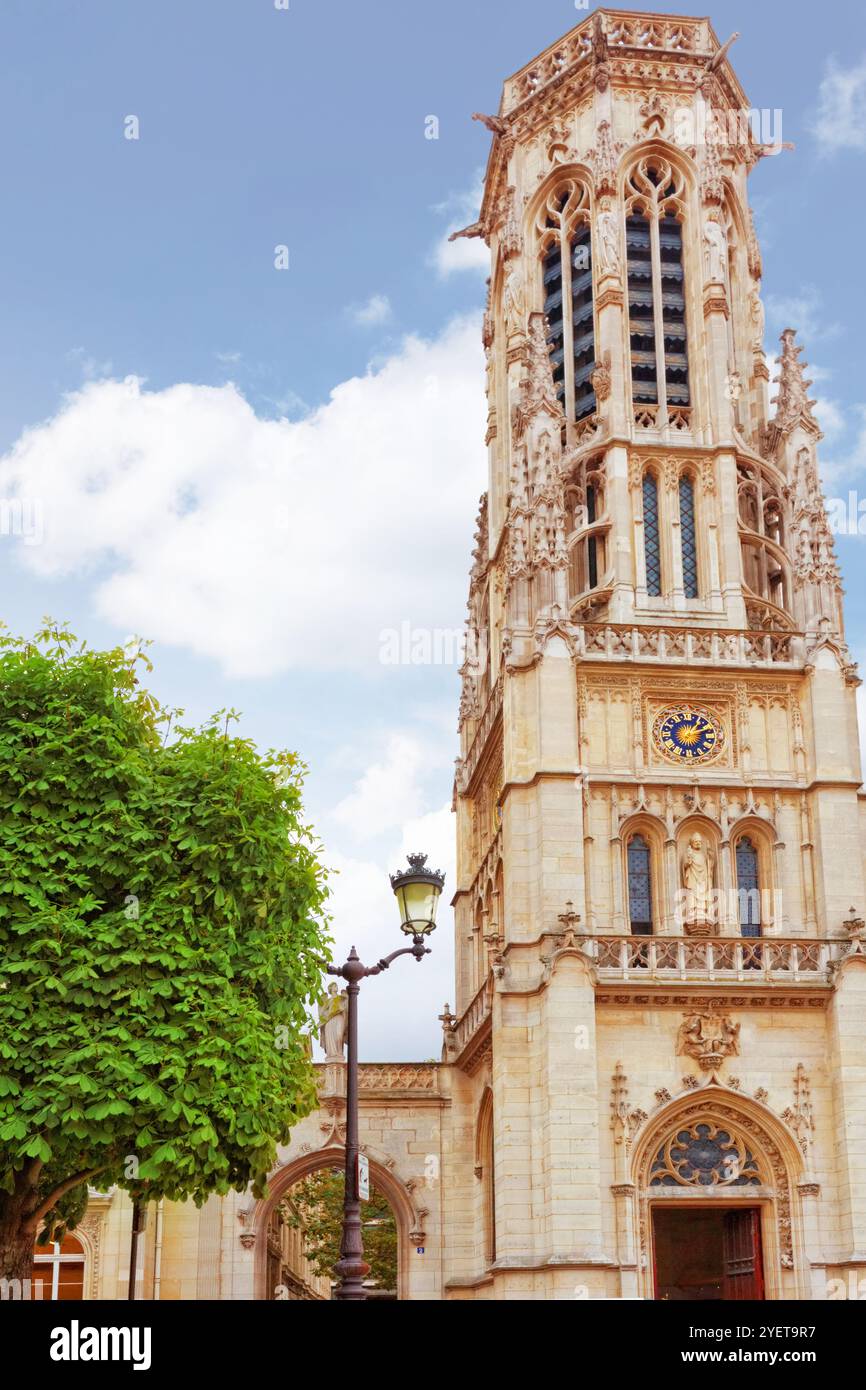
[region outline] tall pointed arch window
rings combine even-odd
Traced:
[[[735,854],[738,896],[738,909],[740,932],[743,937],[761,937],[761,901],[759,856],[757,848],[749,837],[744,836],[737,842]]]
[[[651,155],[641,160],[631,172],[626,184],[626,233],[632,387],[635,406],[657,406],[658,423],[667,424],[673,413],[690,405],[682,230],[681,220],[685,206],[684,179],[679,170],[659,156]]]
[[[645,838],[639,833],[635,833],[629,839],[626,852],[627,862],[629,922],[631,935],[651,935],[653,931],[651,850]]]
[[[683,474],[679,482],[680,533],[684,592],[687,598],[697,598],[699,594],[697,545],[695,514],[695,492],[693,478]]]
[[[659,519],[659,504],[657,479],[653,473],[647,472],[643,476],[642,491],[644,543],[647,595],[654,597],[660,596],[662,591],[661,542]]]
[[[550,193],[539,215],[538,230],[541,240],[541,256],[544,299],[543,305],[549,326],[549,342],[554,381],[568,423],[579,421],[594,413],[597,403],[590,379],[595,366],[595,342],[589,194],[585,186],[576,180],[568,180]]]

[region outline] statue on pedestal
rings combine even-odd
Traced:
[[[328,1061],[343,1061],[343,1053],[346,1037],[348,1000],[345,991],[339,992],[336,982],[331,982],[328,987],[328,994],[319,1002],[319,1040]]]
[[[687,934],[711,935],[714,915],[713,890],[713,857],[708,845],[700,834],[696,832],[690,837],[682,865],[682,882],[686,895],[686,914],[685,923]]]

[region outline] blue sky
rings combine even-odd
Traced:
[[[223,705],[243,710],[243,729],[265,746],[294,746],[312,765],[307,802],[340,875],[335,905],[337,942],[376,957],[392,945],[395,915],[384,875],[415,842],[452,869],[450,801],[458,688],[454,666],[382,666],[379,633],[405,622],[453,631],[462,624],[475,506],[485,483],[480,322],[485,278],[476,243],[445,247],[447,230],[473,220],[490,138],[470,113],[497,110],[502,80],[586,14],[564,0],[441,0],[436,6],[291,0],[288,12],[265,0],[66,0],[5,0],[0,10],[0,146],[6,198],[0,233],[0,442],[8,468],[29,471],[46,511],[42,545],[0,536],[3,618],[25,632],[48,610],[97,646],[137,632],[154,639],[155,689],[196,719]],[[864,320],[861,193],[866,155],[866,18],[849,3],[720,3],[710,13],[720,40],[741,30],[731,58],[754,107],[779,108],[795,152],[760,162],[750,185],[764,257],[769,349],[785,326],[800,328],[827,438],[822,450],[829,494],[861,489],[866,460],[866,396],[855,326]],[[437,1056],[441,1002],[452,999],[450,913],[444,912],[434,958],[368,985],[362,1038],[370,1058]],[[838,538],[848,588],[848,641],[864,655],[863,539]],[[289,270],[274,269],[275,246],[289,247]],[[424,139],[427,116],[439,118],[439,139]],[[128,116],[139,120],[139,139],[124,138]]]

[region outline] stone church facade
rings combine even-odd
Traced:
[[[757,142],[729,54],[706,19],[599,10],[506,81],[498,115],[480,117],[493,136],[479,221],[460,235],[484,237],[492,266],[483,331],[487,360],[489,487],[481,501],[470,582],[457,775],[456,1001],[444,1011],[442,1063],[363,1066],[360,1132],[374,1178],[393,1206],[400,1235],[399,1296],[419,1299],[840,1298],[866,1280],[866,965],[864,819],[855,701],[858,677],[845,642],[840,579],[818,473],[819,430],[795,333],[783,332],[774,393],[764,345],[760,255],[746,189],[750,171],[774,149]],[[344,1067],[320,1066],[321,1109],[296,1127],[263,1203],[246,1196],[161,1211],[159,1297],[265,1298],[269,1222],[276,1202],[308,1171],[343,1159]],[[93,1296],[114,1297],[128,1237],[128,1207],[120,1194],[94,1200],[85,1224]],[[157,1222],[146,1231],[141,1294],[152,1297]]]

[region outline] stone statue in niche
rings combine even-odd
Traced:
[[[617,217],[607,204],[599,213],[597,221],[598,237],[598,275],[620,277],[621,271]]]
[[[700,833],[696,832],[691,835],[682,861],[681,874],[685,911],[683,915],[686,933],[690,935],[708,936],[713,934],[715,923],[715,909],[713,885],[713,856],[708,844]]]
[[[750,297],[750,315],[754,330],[752,344],[754,351],[763,351],[765,326],[765,313],[760,294],[757,288],[752,290]]]
[[[725,233],[718,221],[708,219],[705,224],[703,237],[705,276],[706,282],[724,285],[726,280],[727,242]]]
[[[503,290],[503,313],[508,334],[521,332],[523,328],[524,312],[524,303],[523,288],[519,271],[516,264],[512,264],[506,277]]]

